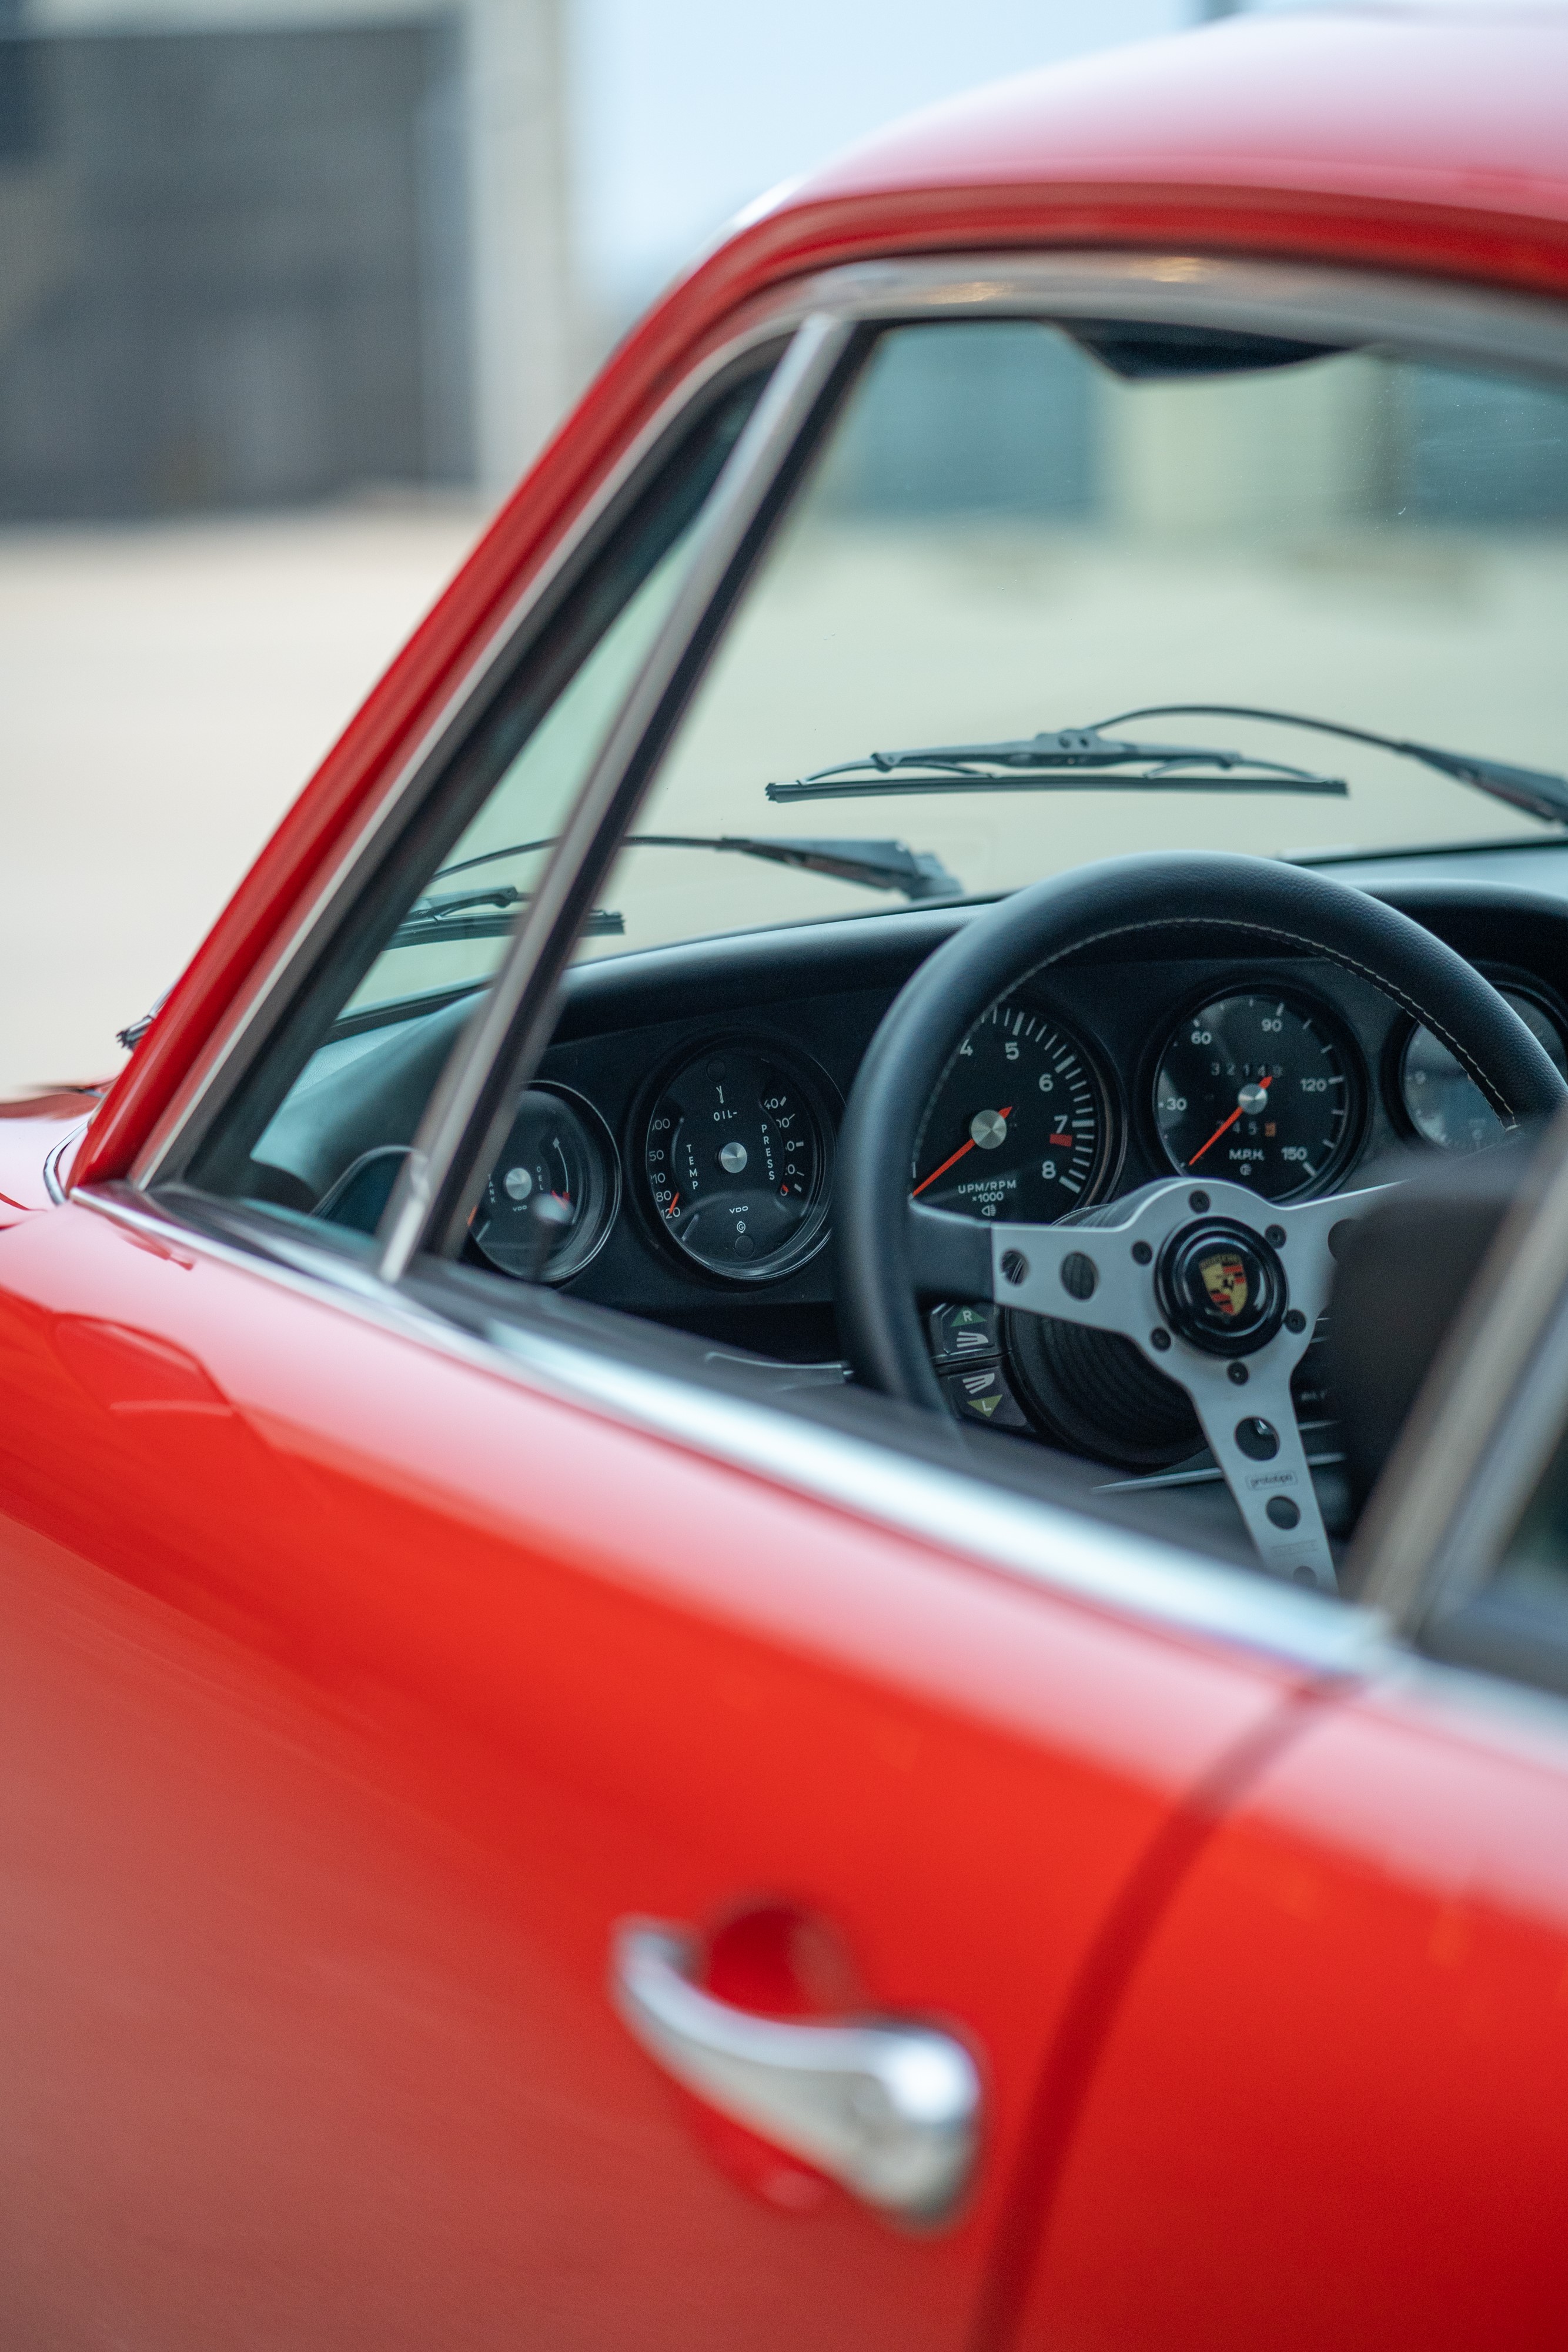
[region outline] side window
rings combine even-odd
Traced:
[[[706,503],[768,376],[771,353],[713,393],[615,516],[557,591],[510,672],[488,696],[284,1013],[271,1037],[207,1132],[164,1179],[368,1236],[373,1230],[438,1076],[495,976],[560,831],[687,572]],[[616,919],[595,912],[589,931]]]
[[[1438,1656],[1568,1695],[1568,1433],[1566,1429],[1502,1549],[1492,1574],[1481,1587],[1448,1609],[1438,1608],[1423,1643]]]

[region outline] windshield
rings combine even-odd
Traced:
[[[1568,756],[1568,394],[1551,383],[1199,331],[997,321],[897,328],[881,336],[709,669],[579,950],[584,956],[800,917],[865,911],[920,896],[1000,892],[1083,861],[1134,849],[1206,846],[1290,856],[1563,836],[1561,824],[1374,744],[1215,710],[1279,710],[1558,775]],[[1120,719],[1108,732],[1152,759],[988,775],[954,757],[1176,705],[1189,715]],[[904,855],[944,880],[939,892],[704,845],[737,838]],[[874,762],[872,754],[939,751],[952,772]],[[827,770],[832,794],[794,787]]]

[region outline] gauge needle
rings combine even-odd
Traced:
[[[969,1151],[975,1148],[975,1139],[972,1136],[912,1191],[911,1199],[915,1198],[941,1177]],[[1001,1108],[998,1115],[1004,1120],[1010,1117],[1012,1106]]]
[[[665,1212],[666,1219],[674,1217],[680,1195],[678,1190],[672,1197]]]
[[[1237,1107],[1207,1140],[1187,1164],[1189,1170],[1196,1166],[1197,1161],[1229,1129],[1243,1114],[1245,1105],[1239,1103]],[[1271,1074],[1261,1078],[1258,1083],[1261,1089],[1266,1091],[1271,1083]]]

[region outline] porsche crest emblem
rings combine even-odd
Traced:
[[[1211,1252],[1199,1259],[1197,1270],[1213,1310],[1228,1320],[1234,1320],[1245,1311],[1249,1293],[1247,1267],[1241,1256],[1232,1249]]]

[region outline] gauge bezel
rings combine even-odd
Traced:
[[[1121,1175],[1127,1150],[1129,1124],[1124,1100],[1106,1062],[1075,1021],[1062,1016],[1051,1002],[1032,992],[1029,979],[1000,991],[965,1028],[925,1105],[915,1140],[916,1160],[938,1094],[947,1082],[963,1043],[1002,1004],[1015,1004],[1050,1023],[1075,1053],[1098,1096],[1102,1119],[1101,1149],[1091,1175],[1071,1210],[1064,1210],[1053,1223],[1103,1201],[1113,1191]],[[966,1212],[948,1208],[943,1213],[963,1215]],[[974,1217],[970,1222],[984,1223],[990,1221]]]
[[[1164,1059],[1186,1023],[1206,1007],[1232,996],[1270,995],[1323,1028],[1342,1059],[1351,1099],[1341,1139],[1327,1166],[1304,1186],[1276,1195],[1258,1194],[1259,1201],[1281,1203],[1323,1196],[1336,1188],[1363,1149],[1368,1129],[1371,1078],[1364,1052],[1344,1016],[1321,994],[1291,980],[1279,981],[1270,973],[1241,971],[1205,983],[1180,1000],[1181,1011],[1158,1034],[1147,1055],[1145,1082],[1142,1089],[1144,1112],[1155,1165],[1185,1177],[1190,1171],[1177,1164],[1160,1127],[1157,1112],[1158,1078]]]
[[[537,1278],[541,1286],[561,1287],[576,1279],[595,1260],[606,1245],[619,1213],[622,1192],[622,1161],[612,1129],[595,1105],[576,1089],[552,1080],[534,1080],[523,1092],[548,1095],[565,1103],[582,1122],[591,1144],[598,1150],[608,1181],[605,1188],[606,1202],[594,1239],[585,1253],[560,1269],[547,1266]],[[490,1258],[469,1231],[469,1243],[487,1271],[511,1282],[523,1280]],[[522,1104],[519,1097],[514,1121]]]
[[[755,1027],[739,1026],[715,1031],[685,1042],[664,1057],[635,1097],[627,1125],[627,1164],[635,1172],[632,1184],[640,1222],[662,1253],[691,1275],[723,1289],[747,1289],[789,1278],[822,1250],[831,1235],[838,1126],[842,1115],[842,1098],[828,1074],[790,1038]],[[645,1173],[648,1123],[664,1089],[680,1071],[707,1055],[727,1052],[747,1052],[778,1065],[799,1089],[816,1125],[819,1143],[819,1177],[816,1195],[794,1238],[758,1265],[716,1269],[692,1254],[669,1232],[653,1206]]]
[[[1403,1013],[1390,1027],[1383,1058],[1382,1094],[1390,1119],[1401,1138],[1445,1160],[1462,1159],[1468,1155],[1451,1151],[1423,1135],[1409,1111],[1404,1095],[1404,1064],[1408,1046],[1416,1031],[1427,1024]],[[1488,960],[1475,961],[1473,969],[1497,989],[1530,1001],[1554,1024],[1564,1045],[1568,1049],[1568,1004],[1552,987],[1531,972]]]

